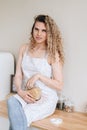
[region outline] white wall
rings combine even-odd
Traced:
[[[28,42],[29,35],[33,20],[33,17],[38,14],[47,14],[53,17],[57,23],[62,33],[62,34],[64,41],[65,60],[64,71],[64,87],[63,92],[66,97],[70,96],[74,102],[76,110],[79,111],[84,111],[84,108],[87,103],[87,75],[87,57],[86,59],[87,51],[86,52],[87,44],[87,37],[86,39],[87,31],[87,1],[85,0],[0,0],[0,51],[8,51],[12,52],[15,56],[17,59],[18,51],[20,45],[26,42]]]

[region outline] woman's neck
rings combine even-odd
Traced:
[[[37,50],[46,50],[47,49],[46,44],[38,44],[32,49]]]

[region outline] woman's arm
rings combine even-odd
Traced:
[[[17,92],[21,90],[22,80],[23,77],[21,65],[22,61],[23,54],[24,50],[24,46],[22,46],[19,51],[18,61],[17,62],[16,69],[15,80],[15,84]]]
[[[54,62],[50,65],[52,65],[52,78],[51,79],[46,77],[42,75],[40,75],[39,79],[43,82],[48,86],[57,90],[61,90],[63,86],[63,67],[61,63],[60,64],[59,56],[60,55],[56,54],[56,58],[55,62]]]
[[[27,46],[27,44],[26,44],[22,46],[19,51],[19,55],[16,69],[15,80],[15,84],[18,95],[19,95],[28,103],[32,103],[36,101],[32,98],[32,97],[27,91],[23,91],[21,88],[23,76],[23,74],[21,66],[23,55]]]

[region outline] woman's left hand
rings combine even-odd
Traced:
[[[31,88],[32,88],[37,80],[39,80],[40,76],[40,74],[36,74],[34,75],[29,79],[28,80],[26,86],[26,87],[30,89]]]

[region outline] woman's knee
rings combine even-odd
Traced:
[[[16,101],[15,97],[11,96],[7,101],[7,104],[8,108],[9,108],[13,107],[17,100]]]

